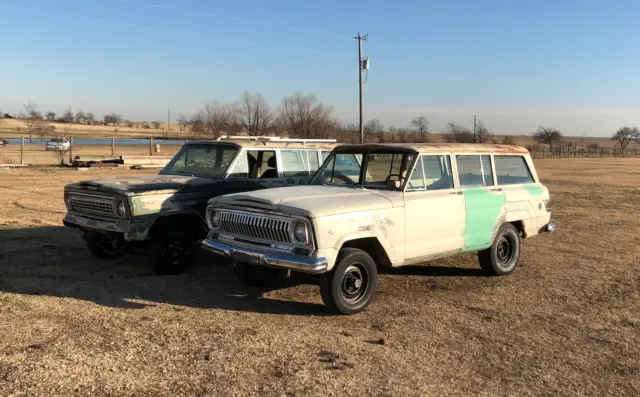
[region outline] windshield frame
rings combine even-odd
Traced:
[[[229,169],[234,165],[238,158],[238,154],[242,152],[242,147],[238,144],[226,142],[218,142],[197,141],[185,143],[167,164],[159,171],[158,175],[194,176],[193,177],[216,179],[227,179]],[[187,150],[191,147],[207,147],[237,150],[233,158],[229,164],[224,170],[222,174],[216,176],[185,172],[183,173],[171,169],[178,160],[183,151]]]
[[[321,185],[327,186],[350,187],[355,187],[376,190],[392,191],[403,192],[409,179],[409,175],[413,170],[420,153],[410,148],[398,147],[375,147],[360,146],[356,147],[337,148],[332,151],[313,176],[309,182],[309,185],[318,185],[321,179]],[[367,172],[368,164],[366,160],[369,154],[403,154],[402,162],[404,167],[401,171],[407,171],[407,177],[402,182],[401,186],[397,189],[380,188],[372,185],[365,185],[365,180]],[[324,171],[337,154],[362,154],[362,160],[360,167],[360,174],[357,182],[353,184],[342,184],[328,183],[324,182]],[[407,162],[406,155],[413,155],[413,159]]]

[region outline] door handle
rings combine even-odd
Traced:
[[[504,189],[500,188],[493,188],[495,189],[491,189],[491,191],[495,191],[500,192]]]
[[[460,191],[455,192],[449,193],[452,195],[462,195],[462,192]]]

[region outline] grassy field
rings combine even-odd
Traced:
[[[291,278],[272,290],[252,289],[240,285],[227,265],[203,255],[197,267],[187,274],[171,277],[153,276],[141,257],[125,257],[111,262],[96,260],[88,254],[78,232],[61,227],[63,184],[89,178],[150,173],[138,171],[93,170],[88,173],[50,169],[0,170],[0,395],[87,396],[210,396],[249,395],[486,396],[639,396],[640,388],[640,159],[568,159],[536,161],[538,172],[551,191],[558,233],[525,240],[519,269],[506,278],[487,278],[480,273],[475,256],[469,254],[381,274],[378,293],[369,310],[350,317],[330,316],[322,307],[317,286],[309,279]]]

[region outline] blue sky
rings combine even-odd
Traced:
[[[440,131],[449,120],[471,125],[474,113],[497,133],[528,134],[540,124],[555,126],[570,136],[608,136],[621,125],[640,125],[640,3],[636,0],[540,0],[536,1],[480,0],[420,1],[398,0],[341,1],[271,0],[215,1],[193,0],[0,0],[0,109],[14,113],[28,100],[36,102],[43,111],[51,109],[59,113],[70,106],[75,110],[93,111],[98,117],[113,110],[132,120],[165,119],[167,107],[174,114],[195,112],[210,100],[234,101],[246,90],[261,93],[275,107],[283,96],[298,92],[313,94],[334,108],[334,115],[344,122],[356,122],[358,109],[356,32],[369,33],[363,52],[371,58],[371,68],[365,88],[365,119],[378,118],[386,125],[405,126],[418,114],[429,117],[433,131]]]

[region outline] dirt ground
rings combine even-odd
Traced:
[[[332,316],[324,310],[314,280],[298,278],[283,280],[275,290],[250,289],[239,284],[226,264],[204,255],[194,270],[181,276],[163,277],[151,274],[142,257],[126,257],[110,262],[92,259],[78,233],[60,226],[65,210],[62,199],[63,184],[81,179],[144,173],[140,171],[93,170],[87,173],[68,170],[39,169],[0,170],[0,395],[5,396],[151,396],[306,395],[415,396],[547,396],[640,396],[640,159],[566,159],[537,161],[538,172],[551,190],[557,233],[525,240],[519,269],[505,278],[484,278],[472,254],[401,269],[381,275],[377,296],[368,310],[355,316]]]

